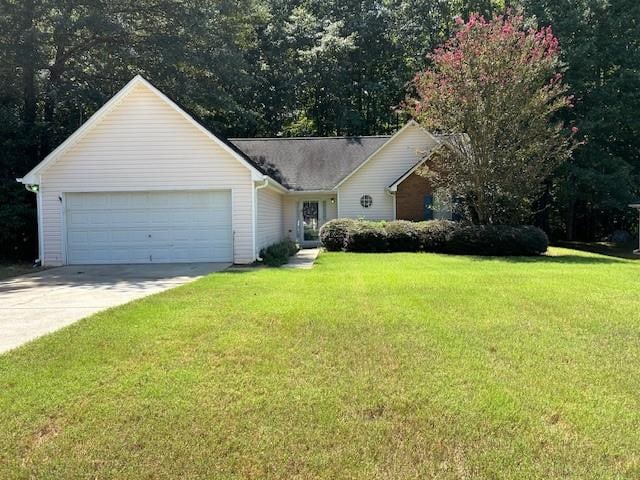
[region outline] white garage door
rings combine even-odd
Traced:
[[[66,222],[67,263],[74,264],[161,263],[194,262],[232,262],[231,191],[177,191],[170,192],[65,193]]]

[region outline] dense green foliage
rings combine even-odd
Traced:
[[[360,252],[385,252],[389,250],[384,222],[360,221],[356,221],[348,230],[345,246],[345,251]]]
[[[369,255],[323,252],[312,270],[253,269],[215,273],[190,284],[111,309],[0,357],[0,478],[5,479],[346,479],[520,479],[639,479],[638,446],[640,442],[639,299],[637,295],[638,262],[554,248],[548,256],[504,259],[408,253]]]
[[[452,232],[460,226],[456,222],[443,220],[435,220],[437,221],[423,222],[419,222],[419,229],[421,244],[421,248],[427,249],[432,252],[441,253],[446,252],[446,248],[449,242]]]
[[[351,219],[334,219],[324,224],[321,228],[319,234],[320,241],[325,249],[329,251],[341,251],[344,249],[347,239],[348,233],[355,223],[355,220]]]
[[[393,110],[405,97],[407,83],[427,64],[426,55],[451,35],[454,16],[475,11],[490,14],[506,7],[502,0],[296,0],[159,0],[127,1],[7,0],[0,3],[0,218],[10,218],[12,232],[0,226],[0,256],[35,256],[34,198],[15,182],[80,125],[135,74],[140,73],[216,132],[231,136],[380,134],[393,131],[406,120]],[[634,0],[561,0],[518,0],[505,3],[523,7],[527,19],[535,15],[542,25],[551,24],[560,41],[562,56],[567,65],[566,79],[576,98],[576,107],[564,115],[579,126],[588,141],[576,153],[576,158],[549,182],[539,222],[560,235],[594,238],[633,224],[626,208],[627,199],[636,194],[640,157],[640,101],[638,93],[640,55],[638,23],[640,5]]]
[[[320,237],[323,245],[328,251],[377,252],[407,252],[424,251],[429,252],[478,255],[527,256],[539,255],[546,252],[549,243],[547,235],[539,228],[531,226],[483,225],[470,225],[444,220],[434,220],[422,222],[395,221],[389,222],[379,222],[360,220],[336,219],[328,222],[322,228]]]
[[[286,239],[268,246],[260,251],[260,256],[264,264],[274,267],[278,267],[287,263],[290,256],[294,255],[299,249],[298,245],[290,239]]]
[[[394,251],[415,252],[420,250],[422,246],[421,223],[399,220],[397,221],[387,222],[384,227],[386,235],[388,247],[390,251]]]
[[[586,143],[574,152],[574,158],[549,182],[547,194],[541,199],[541,207],[551,206],[539,217],[539,223],[554,235],[584,240],[601,239],[617,228],[636,229],[637,213],[628,209],[627,204],[639,194],[640,174],[640,98],[640,2],[633,0],[522,0],[526,13],[537,18],[542,25],[551,25],[560,42],[563,60],[567,66],[565,78],[575,98],[575,107],[564,112],[564,120],[576,122]]]
[[[453,229],[445,247],[446,251],[450,253],[480,255],[521,256],[530,256],[539,255],[546,252],[549,243],[547,236],[540,228],[530,226],[480,225],[468,225]]]
[[[544,188],[544,182],[569,158],[577,143],[572,139],[579,128],[564,126],[557,116],[574,104],[563,81],[558,42],[550,27],[537,28],[528,24],[524,15],[509,13],[488,18],[473,13],[467,21],[457,17],[458,26],[454,36],[428,56],[430,65],[413,80],[415,96],[406,101],[407,111],[429,131],[448,134],[447,144],[420,169],[434,187],[449,192],[449,196],[458,198],[467,218],[478,224],[522,224],[530,221]]]

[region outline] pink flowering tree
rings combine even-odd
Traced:
[[[509,14],[488,20],[474,13],[466,22],[457,17],[457,34],[429,56],[432,66],[416,75],[406,107],[409,113],[429,131],[454,135],[444,136],[446,145],[421,172],[436,186],[462,199],[471,219],[480,224],[529,222],[545,181],[560,164],[568,159],[575,144],[576,127],[569,128],[557,120],[559,110],[572,107],[572,100],[563,81],[558,41],[549,27],[538,29],[527,25],[522,16]]]

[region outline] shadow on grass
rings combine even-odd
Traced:
[[[633,260],[640,260],[640,255],[634,254],[633,251],[637,248],[637,244],[634,242],[619,244],[608,242],[579,242],[575,241],[571,242],[563,241],[565,242],[556,242],[554,246],[573,249],[622,259]]]
[[[474,261],[497,261],[513,263],[560,264],[579,264],[583,265],[596,264],[622,264],[629,263],[629,259],[606,257],[594,257],[568,254],[566,255],[544,255],[527,257],[519,256],[475,256],[469,257]]]

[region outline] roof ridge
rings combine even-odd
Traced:
[[[346,140],[354,139],[371,138],[390,138],[392,135],[363,135],[361,136],[335,136],[315,137],[311,136],[299,137],[229,137],[228,140],[233,141],[239,141],[258,140],[262,141],[273,140],[333,140],[337,139]]]

